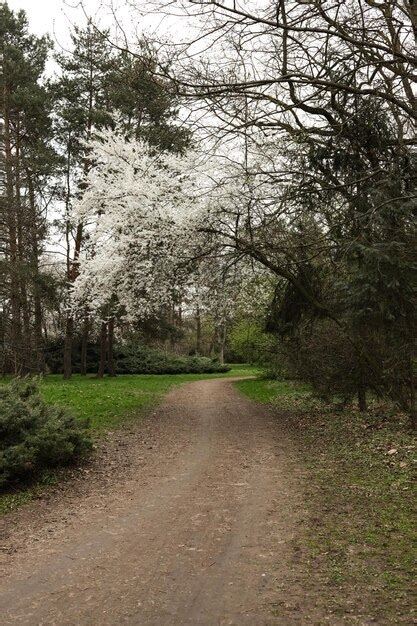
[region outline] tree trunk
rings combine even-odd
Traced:
[[[364,357],[361,348],[356,348],[355,352],[356,356],[357,372],[357,396],[359,411],[362,412],[367,412],[367,407],[366,386],[364,372]],[[359,342],[362,338],[358,332],[356,332],[356,337]]]
[[[224,357],[226,338],[226,326],[225,322],[223,322],[219,330],[219,361],[221,365],[224,365]]]
[[[220,365],[224,365],[224,344],[221,344],[219,354],[219,359]]]
[[[42,311],[41,300],[38,288],[35,286],[34,303],[34,332],[35,346],[36,368],[37,373],[42,374],[44,373],[46,368],[45,363],[45,357],[43,347],[42,320]]]
[[[412,23],[412,26],[416,43],[417,43],[417,4],[415,0],[405,0],[405,6],[407,10],[409,16]]]
[[[6,315],[4,309],[0,314],[0,361],[1,375],[3,378],[6,374],[6,344],[5,325]]]
[[[213,358],[215,355],[216,340],[217,334],[217,329],[215,329],[213,333],[211,341],[209,347],[208,353],[211,358]]]
[[[110,377],[116,377],[116,371],[114,359],[114,317],[111,317],[108,324],[108,372]]]
[[[361,381],[359,381],[358,384],[357,394],[358,396],[358,403],[359,409],[362,413],[367,411],[367,400],[365,387]]]
[[[16,223],[17,227],[17,247],[19,270],[18,279],[20,295],[20,301],[23,323],[23,339],[21,347],[22,370],[25,374],[33,372],[34,366],[33,361],[31,329],[27,287],[27,259],[26,254],[28,246],[26,235],[28,228],[26,211],[21,199],[21,189],[22,185],[21,178],[20,118],[20,117],[18,115],[16,125],[15,140],[14,176],[15,192]]]
[[[358,405],[360,412],[367,412],[367,407],[366,386],[365,386],[363,369],[362,358],[359,353],[357,357],[358,361],[358,376],[357,389]]]
[[[197,304],[196,311],[196,345],[195,350],[197,355],[201,355],[201,320],[200,309],[198,305]]]
[[[409,381],[410,391],[410,406],[409,410],[410,422],[411,427],[413,430],[417,430],[417,413],[416,400],[415,385],[414,362],[412,356],[409,360],[410,382]]]
[[[67,260],[68,282],[69,284],[73,283],[77,276],[78,272],[78,263],[81,247],[83,229],[81,223],[77,227],[75,243],[74,256],[72,262],[69,259],[68,228],[67,224]],[[72,363],[71,359],[74,325],[74,320],[71,318],[67,318],[65,338],[64,357],[64,378],[70,378],[72,374]]]
[[[43,346],[43,317],[41,295],[39,280],[39,256],[38,233],[38,218],[36,208],[35,195],[32,178],[28,170],[27,175],[29,198],[31,240],[32,248],[32,270],[34,275],[33,286],[34,312],[34,344],[36,364],[36,371],[39,373],[45,373],[45,360]]]
[[[67,317],[66,321],[65,336],[64,344],[63,363],[63,375],[64,379],[69,379],[72,375],[72,346],[74,323],[72,317]]]
[[[87,355],[89,332],[89,319],[87,315],[85,315],[83,324],[83,328],[81,348],[81,355],[80,374],[84,377],[87,373]]]
[[[104,376],[105,369],[107,357],[107,322],[103,321],[101,325],[100,342],[100,355],[99,368],[97,374],[97,378],[103,378]]]
[[[175,305],[173,304],[170,311],[170,319],[172,327],[172,329],[170,333],[170,346],[171,352],[175,352],[176,338],[176,320]]]
[[[10,347],[12,367],[14,374],[19,374],[21,370],[22,331],[19,282],[18,278],[19,274],[17,244],[17,233],[15,203],[14,193],[12,144],[10,133],[9,104],[10,95],[8,90],[5,85],[3,94],[4,102],[3,118],[4,124],[4,147],[6,183],[6,215],[8,235],[8,266],[10,278],[10,289],[9,293],[11,312],[11,324]]]

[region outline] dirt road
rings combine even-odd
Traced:
[[[287,586],[294,557],[293,542],[303,510],[302,499],[288,466],[289,446],[280,436],[276,422],[265,410],[242,397],[227,378],[189,383],[171,392],[162,406],[141,426],[127,434],[109,434],[109,439],[116,436],[115,458],[107,458],[105,470],[85,470],[87,476],[67,493],[31,504],[7,520],[4,529],[0,607],[0,624],[102,625],[106,624],[173,625],[316,624],[302,590],[295,585],[289,596]]]

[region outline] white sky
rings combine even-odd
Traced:
[[[73,8],[62,0],[8,0],[8,4],[11,9],[16,10],[23,9],[27,13],[31,32],[33,32],[38,35],[49,33],[52,38],[56,39],[65,45],[68,41],[68,34],[71,21],[77,23],[84,21],[82,11],[76,8]],[[70,3],[74,6],[77,4],[77,0]],[[93,3],[98,5],[98,2]]]
[[[168,17],[154,11],[151,3],[144,0],[130,1],[131,7],[127,8],[125,0],[7,0],[9,7],[14,10],[23,9],[27,13],[30,31],[38,35],[49,33],[53,40],[57,49],[61,46],[66,47],[69,42],[69,32],[73,24],[85,24],[86,14],[92,17],[97,25],[104,27],[115,27],[115,20],[112,12],[109,8],[110,4],[115,15],[128,36],[133,37],[139,31],[158,31],[178,37],[179,31],[183,34],[187,33],[187,28],[180,17],[176,16]],[[137,6],[137,13],[132,9],[132,5]],[[82,2],[84,10],[80,7]]]
[[[7,0],[9,8],[15,11],[22,9],[26,12],[28,19],[30,32],[39,35],[49,34],[53,41],[55,50],[57,51],[70,49],[70,32],[73,25],[85,25],[87,15],[91,16],[97,25],[104,28],[108,27],[114,29],[116,25],[114,15],[109,8],[111,4],[116,16],[131,41],[136,41],[135,33],[139,30],[153,30],[158,28],[160,21],[154,14],[145,18],[139,14],[134,15],[132,8],[127,8],[125,0],[82,0],[83,8],[80,0]],[[55,62],[51,58],[46,68],[48,73],[53,73],[55,69]],[[147,6],[146,2],[141,6]],[[139,5],[142,0],[138,0]]]

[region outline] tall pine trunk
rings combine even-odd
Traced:
[[[67,263],[68,285],[72,284],[75,280],[78,274],[78,269],[79,257],[81,249],[83,233],[83,226],[81,223],[77,225],[74,252],[72,263],[69,257],[70,252],[69,247],[69,221],[67,227]],[[68,317],[66,321],[64,348],[64,363],[63,367],[64,371],[64,378],[67,379],[72,376],[72,349],[74,329],[74,322],[73,318]],[[67,201],[69,202],[69,197]]]
[[[43,322],[42,299],[40,284],[39,257],[39,247],[38,218],[33,183],[30,172],[27,172],[27,180],[29,195],[30,223],[32,254],[33,290],[34,312],[34,345],[36,369],[38,373],[45,373],[45,363],[43,333]]]
[[[367,408],[367,404],[366,383],[364,358],[362,344],[363,346],[363,334],[360,330],[356,329],[356,336],[357,346],[355,350],[356,363],[357,371],[357,396],[359,411],[362,412],[366,412],[368,407]]]
[[[66,264],[68,288],[71,282],[71,251],[70,238],[71,228],[70,217],[71,179],[71,139],[69,136],[67,143],[66,178],[66,195],[65,199],[66,227],[65,237],[66,241]],[[64,351],[63,349],[63,375],[64,379],[69,379],[72,375],[72,351],[73,329],[73,320],[67,315],[65,322]]]
[[[28,243],[25,235],[28,227],[26,209],[21,197],[21,190],[22,186],[21,175],[20,120],[18,115],[15,133],[15,170],[14,174],[15,192],[15,200],[17,227],[17,242],[19,266],[18,282],[21,299],[21,307],[23,323],[23,340],[21,349],[22,363],[22,373],[33,373],[33,368],[32,339],[27,284],[27,273],[28,267],[26,253],[27,253]]]
[[[12,369],[14,374],[20,374],[22,365],[21,353],[22,347],[22,332],[20,300],[18,259],[17,236],[16,210],[14,192],[13,169],[13,157],[11,143],[9,109],[10,94],[5,85],[3,95],[4,143],[5,166],[6,182],[6,219],[8,235],[7,256],[9,275],[9,293],[11,316],[10,348]]]
[[[365,388],[363,384],[363,380],[360,378],[358,382],[357,397],[358,395],[358,406],[360,411],[362,412],[366,412],[367,410],[367,401],[366,392]]]
[[[39,288],[35,285],[34,304],[34,333],[35,347],[36,371],[40,374],[45,373],[46,368],[45,363],[44,346],[42,328],[43,327],[42,323],[43,317],[41,299],[39,292]]]

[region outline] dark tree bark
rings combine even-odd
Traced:
[[[29,243],[27,236],[28,232],[28,219],[26,207],[22,202],[21,193],[22,184],[21,175],[21,131],[20,115],[18,114],[16,123],[15,134],[14,178],[15,190],[15,201],[17,232],[17,244],[19,271],[18,278],[23,325],[23,341],[20,349],[22,362],[22,373],[27,374],[31,374],[34,370],[30,316],[28,295],[27,280],[26,254]]]
[[[45,373],[45,360],[43,346],[43,323],[42,296],[39,281],[39,252],[37,215],[34,190],[32,178],[29,171],[27,173],[28,189],[29,193],[30,225],[32,253],[32,269],[34,277],[33,291],[34,309],[34,341],[35,363],[35,368],[38,373]]]
[[[361,412],[367,412],[367,403],[366,388],[364,368],[364,358],[362,353],[360,349],[356,349],[357,371],[358,371],[357,378],[357,391],[358,407]],[[357,338],[358,342],[363,339],[358,332]]]
[[[43,316],[42,311],[41,298],[37,288],[35,286],[34,303],[34,339],[35,343],[34,347],[35,353],[35,368],[37,373],[42,374],[45,372],[45,360],[43,346],[42,321]]]
[[[359,409],[362,413],[367,411],[367,402],[366,391],[362,381],[360,380],[358,383],[358,388],[357,392],[358,396],[358,403]]]
[[[410,425],[413,430],[417,430],[417,414],[416,401],[415,382],[414,363],[412,357],[409,361],[410,375],[410,408],[409,412],[410,418]]]
[[[197,355],[201,355],[201,319],[200,308],[197,304],[196,311],[196,346],[195,350]]]
[[[17,228],[16,219],[14,191],[13,170],[12,139],[11,141],[9,112],[10,104],[10,94],[8,89],[4,87],[3,97],[4,145],[6,184],[6,218],[8,233],[8,256],[7,260],[9,265],[10,285],[11,323],[11,344],[10,348],[13,373],[18,375],[21,371],[22,328],[21,319],[20,292],[19,286],[18,271]]]
[[[81,348],[81,355],[80,374],[84,376],[87,374],[87,351],[88,347],[89,329],[89,319],[87,315],[85,315],[83,324],[83,328]]]
[[[107,358],[108,342],[107,340],[108,336],[108,327],[107,322],[103,321],[101,325],[100,342],[100,355],[99,368],[97,374],[97,378],[103,378],[104,376]]]
[[[110,377],[116,377],[116,371],[114,359],[114,328],[115,322],[114,317],[111,317],[108,323],[108,373]]]
[[[64,379],[69,379],[72,375],[72,345],[74,325],[73,318],[67,316],[66,323],[63,359],[63,375]]]
[[[208,353],[210,357],[214,357],[215,355],[216,346],[217,340],[217,335],[218,333],[216,328],[213,333],[211,341],[209,347]]]

